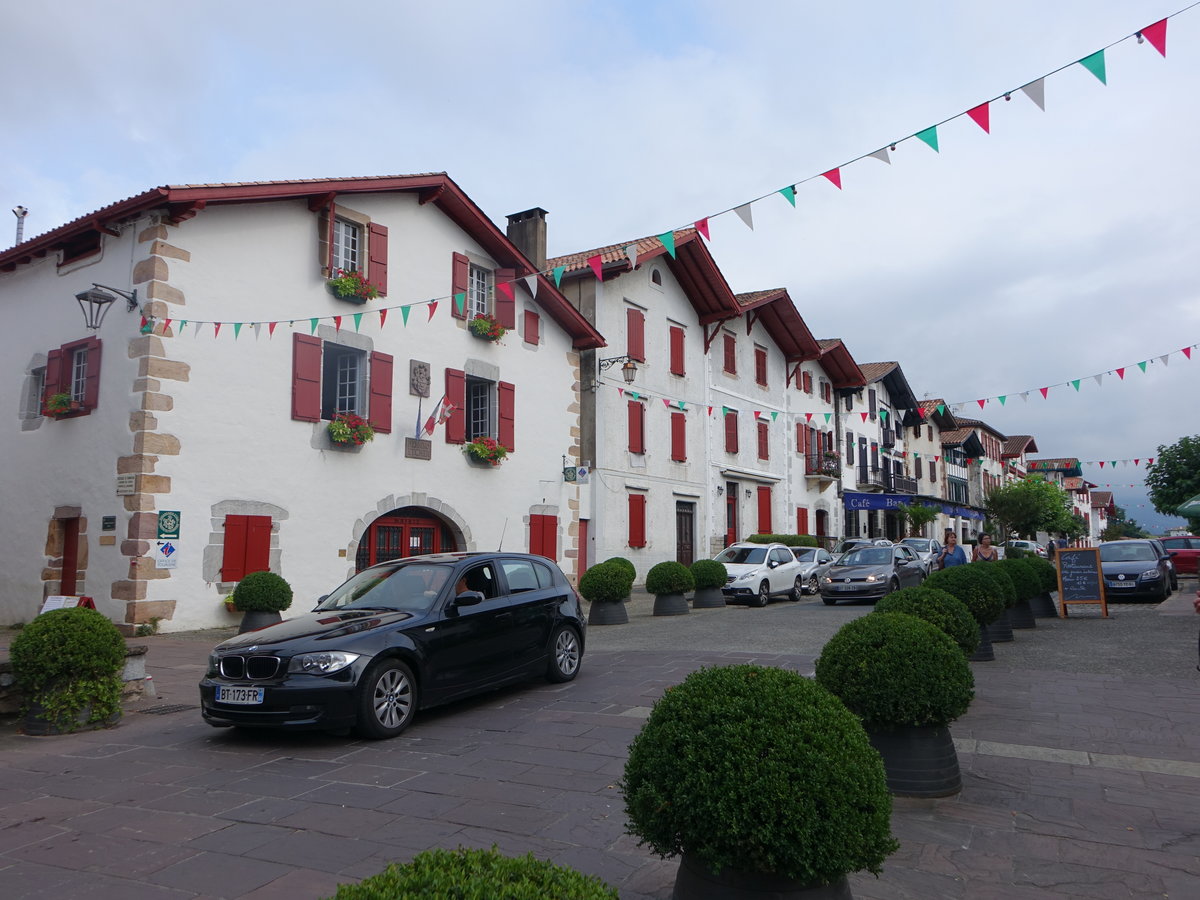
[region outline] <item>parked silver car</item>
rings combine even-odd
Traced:
[[[927,538],[904,538],[901,543],[913,550],[925,565],[926,574],[931,574],[934,568],[934,562],[941,551],[942,547],[941,543],[935,539]]]
[[[805,547],[793,547],[792,551],[797,561],[801,566],[800,576],[804,592],[813,595],[817,594],[819,590],[819,580],[833,563],[834,559],[833,555],[823,548]]]
[[[889,547],[865,547],[852,550],[842,555],[820,580],[820,592],[825,605],[834,605],[840,600],[876,599],[901,588],[920,585],[925,577],[923,563],[911,548],[902,544]]]

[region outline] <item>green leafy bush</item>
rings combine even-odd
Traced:
[[[612,563],[617,565],[627,571],[631,585],[636,579],[636,569],[631,561],[623,557],[615,556],[603,561],[606,563]]]
[[[1003,612],[1005,608],[1003,596],[991,580],[980,574],[980,564],[970,564],[936,571],[923,582],[924,587],[944,590],[956,597],[964,604],[979,623],[987,624],[996,620]]]
[[[237,584],[231,596],[237,609],[243,612],[253,611],[264,612],[280,612],[290,607],[293,597],[293,592],[287,581],[275,573],[263,571],[248,574]]]
[[[618,603],[629,597],[632,585],[632,577],[624,567],[611,561],[607,561],[593,566],[587,569],[579,582],[579,593],[590,602],[609,603]]]
[[[703,668],[663,694],[631,746],[621,786],[631,833],[663,858],[685,853],[715,872],[725,868],[777,875],[813,883],[832,883],[846,873],[865,869],[878,874],[884,859],[898,847],[889,832],[891,803],[880,758],[869,743],[860,723],[833,695],[793,671],[754,665]]]
[[[674,561],[664,561],[651,568],[646,577],[645,587],[647,592],[656,595],[683,593],[694,589],[695,584],[691,571],[681,563]]]
[[[1047,559],[1037,556],[1029,556],[1025,561],[1038,577],[1040,582],[1041,592],[1050,593],[1058,590],[1057,567]]]
[[[816,681],[840,698],[850,710],[859,716],[867,728],[884,729],[900,726],[945,726],[964,713],[973,697],[973,675],[961,648],[935,625],[910,615],[877,612],[847,623],[826,643],[816,664]]]
[[[790,547],[800,546],[805,547],[818,547],[819,543],[816,537],[811,535],[781,534],[757,533],[746,538],[746,542],[761,544],[778,543]]]
[[[459,848],[453,851],[434,849],[417,854],[410,863],[389,865],[385,870],[358,883],[339,885],[333,900],[546,900],[618,900],[618,892],[596,877],[584,875],[572,869],[534,858],[533,853],[517,858],[503,857],[494,846],[489,850]]]
[[[1017,602],[1026,601],[1041,593],[1040,580],[1035,573],[1026,566],[1024,559],[1006,559],[997,562],[998,568],[1009,577],[1015,589]]]
[[[724,586],[728,579],[728,573],[724,564],[715,560],[697,560],[690,567],[696,589],[713,588],[719,588]]]
[[[995,562],[977,562],[968,564],[968,568],[978,569],[985,578],[989,580],[995,587],[1007,608],[1014,606],[1018,599],[1017,592],[1012,580],[1004,570]]]
[[[25,713],[34,705],[42,707],[47,720],[60,731],[73,731],[78,726],[80,713],[90,707],[88,723],[106,721],[120,711],[121,682],[120,674],[124,666],[126,650],[125,642],[115,625],[99,612],[84,608],[69,608],[50,611],[40,615],[22,629],[11,645],[10,654],[15,680],[23,692]]]
[[[1004,559],[1022,559],[1027,557],[1027,552],[1020,547],[1014,546],[1006,546]]]
[[[966,606],[953,595],[943,590],[921,586],[902,589],[880,599],[874,608],[877,613],[901,613],[915,616],[936,626],[958,644],[964,654],[969,655],[977,650],[980,639],[980,627]]]

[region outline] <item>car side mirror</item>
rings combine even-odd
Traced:
[[[471,606],[478,605],[485,599],[483,594],[478,591],[467,590],[460,593],[456,596],[452,602],[455,607]]]
[[[767,566],[772,569],[777,567],[779,564],[777,560],[772,559],[768,561]]]
[[[312,611],[316,611],[325,600],[328,599],[328,594],[319,597]]]

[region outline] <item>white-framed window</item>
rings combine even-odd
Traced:
[[[481,437],[496,437],[494,409],[495,382],[468,376],[466,380],[466,440],[471,441]]]
[[[322,419],[332,419],[337,412],[364,415],[367,371],[365,352],[329,341],[324,341],[322,348]]]
[[[467,311],[469,319],[481,315],[487,315],[491,313],[492,271],[471,263],[469,271],[467,297]]]
[[[363,270],[362,259],[362,245],[363,228],[360,224],[341,218],[335,218],[333,232],[332,266],[335,271],[341,269],[347,272]]]
[[[70,365],[70,393],[72,402],[84,403],[85,398],[86,383],[88,364],[88,347],[78,347],[72,351]]]
[[[23,419],[35,419],[42,416],[43,402],[45,392],[46,366],[41,366],[31,370],[29,375],[28,388],[25,399]]]

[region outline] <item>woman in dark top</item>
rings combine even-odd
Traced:
[[[992,544],[992,539],[990,534],[985,533],[980,536],[980,543],[974,548],[972,556],[972,561],[995,561],[999,558],[997,550]]]

